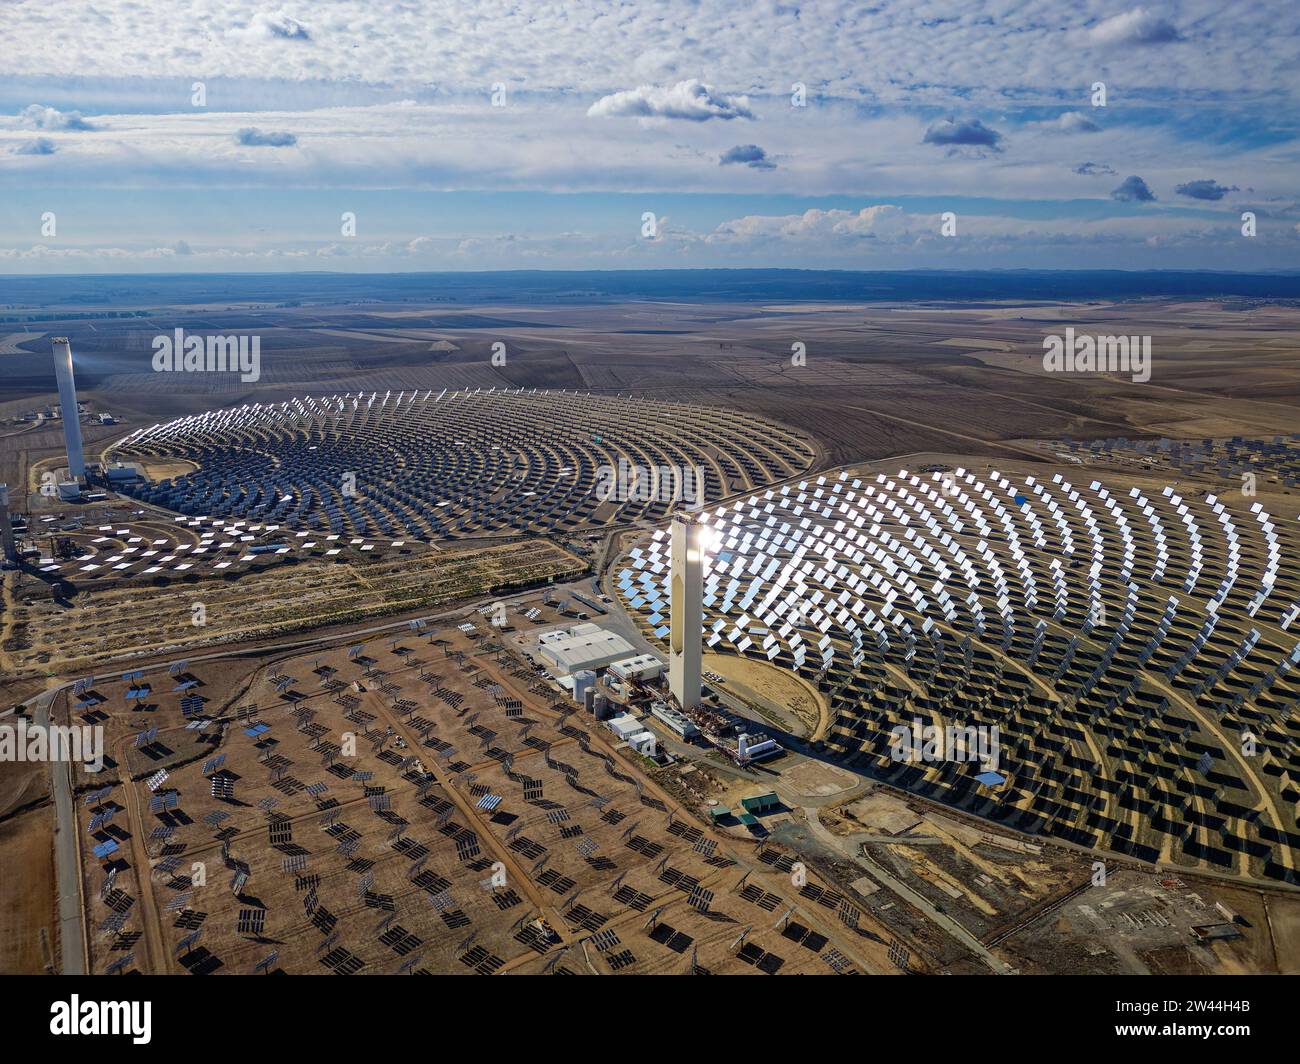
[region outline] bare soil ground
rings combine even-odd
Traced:
[[[87,450],[153,422],[221,406],[349,390],[461,387],[544,387],[642,394],[744,408],[807,431],[822,442],[827,466],[942,446],[1001,454],[1001,440],[1071,434],[1081,439],[1231,422],[1248,432],[1289,432],[1300,428],[1299,309],[1289,306],[1210,301],[1147,300],[1121,303],[862,305],[647,304],[465,308],[452,315],[437,307],[403,309],[401,318],[390,307],[235,308],[157,307],[148,319],[98,323],[92,333],[74,321],[42,323],[68,334],[93,370],[78,371],[82,399],[123,419],[118,426],[87,426]],[[160,375],[150,371],[149,340],[160,331],[251,328],[263,337],[263,379],[255,386],[217,375]],[[1070,326],[1085,332],[1152,335],[1153,377],[1144,385],[1121,376],[1049,375],[1042,371],[1042,338]],[[55,454],[62,440],[57,423],[0,439],[0,478],[19,484],[24,454]],[[34,367],[14,375],[0,415],[36,408],[52,400],[48,371]],[[512,352],[506,366],[493,366],[490,345],[500,339]],[[806,344],[806,365],[791,365],[791,343]],[[47,355],[48,343],[35,333],[22,349]],[[430,351],[433,334],[458,349]]]
[[[502,587],[576,575],[584,568],[580,559],[546,539],[512,545],[450,552],[391,550],[375,558],[346,561],[322,559],[293,563],[271,561],[264,567],[232,577],[173,578],[159,585],[142,576],[138,582],[109,587],[62,602],[52,599],[45,585],[28,577],[11,594],[5,642],[0,653],[9,682],[53,672],[70,677],[93,672],[109,661],[119,664],[131,656],[143,658],[164,652],[180,657],[207,647],[432,608]],[[195,605],[202,607],[203,625],[195,625]]]
[[[728,691],[787,720],[792,716],[811,740],[819,738],[829,719],[829,707],[824,696],[807,680],[791,672],[766,663],[729,655],[704,654],[703,668],[724,677]]]
[[[37,974],[47,971],[59,955],[59,938],[52,838],[52,809],[39,807],[0,821],[0,867],[7,870],[0,878],[0,974]]]

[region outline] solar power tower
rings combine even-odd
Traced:
[[[9,513],[9,492],[8,485],[0,483],[0,556],[0,561],[11,564],[17,562],[18,556]]]
[[[85,463],[70,343],[67,338],[55,337],[52,341],[55,371],[64,431],[70,477],[78,481],[85,481]]]
[[[673,517],[671,528],[670,658],[669,663],[669,685],[671,693],[683,709],[696,707],[700,702],[701,686],[703,563],[707,527],[696,522],[686,515],[679,514]]]

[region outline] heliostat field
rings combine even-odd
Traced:
[[[1256,499],[1179,491],[1146,478],[1071,481],[1072,472],[943,469],[924,473],[838,473],[768,491],[709,511],[704,596],[706,646],[796,669],[828,691],[832,710],[816,731],[829,757],[908,790],[1024,831],[1140,859],[1216,869],[1233,875],[1295,882],[1300,723],[1294,718],[1300,581],[1292,564],[1298,546],[1294,518],[1275,517]],[[659,532],[618,575],[619,594],[651,638],[666,639],[669,591],[668,533]],[[967,741],[971,756],[951,756],[940,741],[932,756],[907,756],[909,744],[932,728]],[[997,756],[974,740],[992,735]]]
[[[133,488],[138,498],[184,514],[258,520],[343,534],[403,534],[422,539],[551,532],[664,517],[673,502],[684,501],[683,480],[699,502],[760,487],[808,469],[815,456],[814,445],[800,434],[753,415],[698,405],[533,389],[361,393],[251,405],[187,417],[132,434],[116,450],[119,456],[189,460],[197,470]],[[646,470],[645,477],[619,476],[625,470]]]

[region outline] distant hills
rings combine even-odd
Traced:
[[[330,303],[443,301],[454,304],[511,303],[590,303],[633,300],[766,302],[773,301],[1005,301],[1112,300],[1151,298],[1191,298],[1300,299],[1300,273],[1253,274],[1204,271],[843,271],[762,269],[700,269],[696,270],[524,271],[370,274],[306,273],[32,276],[0,278],[0,311],[36,307],[157,305],[177,302],[214,304],[255,302],[272,306]]]

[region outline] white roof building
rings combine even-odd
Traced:
[[[656,655],[647,653],[611,662],[608,668],[611,675],[623,680],[651,680],[660,677],[664,670],[664,664]]]
[[[634,735],[645,730],[640,722],[628,714],[621,714],[605,722],[607,726],[623,741]]]
[[[567,676],[576,671],[602,669],[612,662],[628,657],[635,649],[624,637],[590,622],[566,629],[543,634],[539,641],[539,654],[560,676]]]

